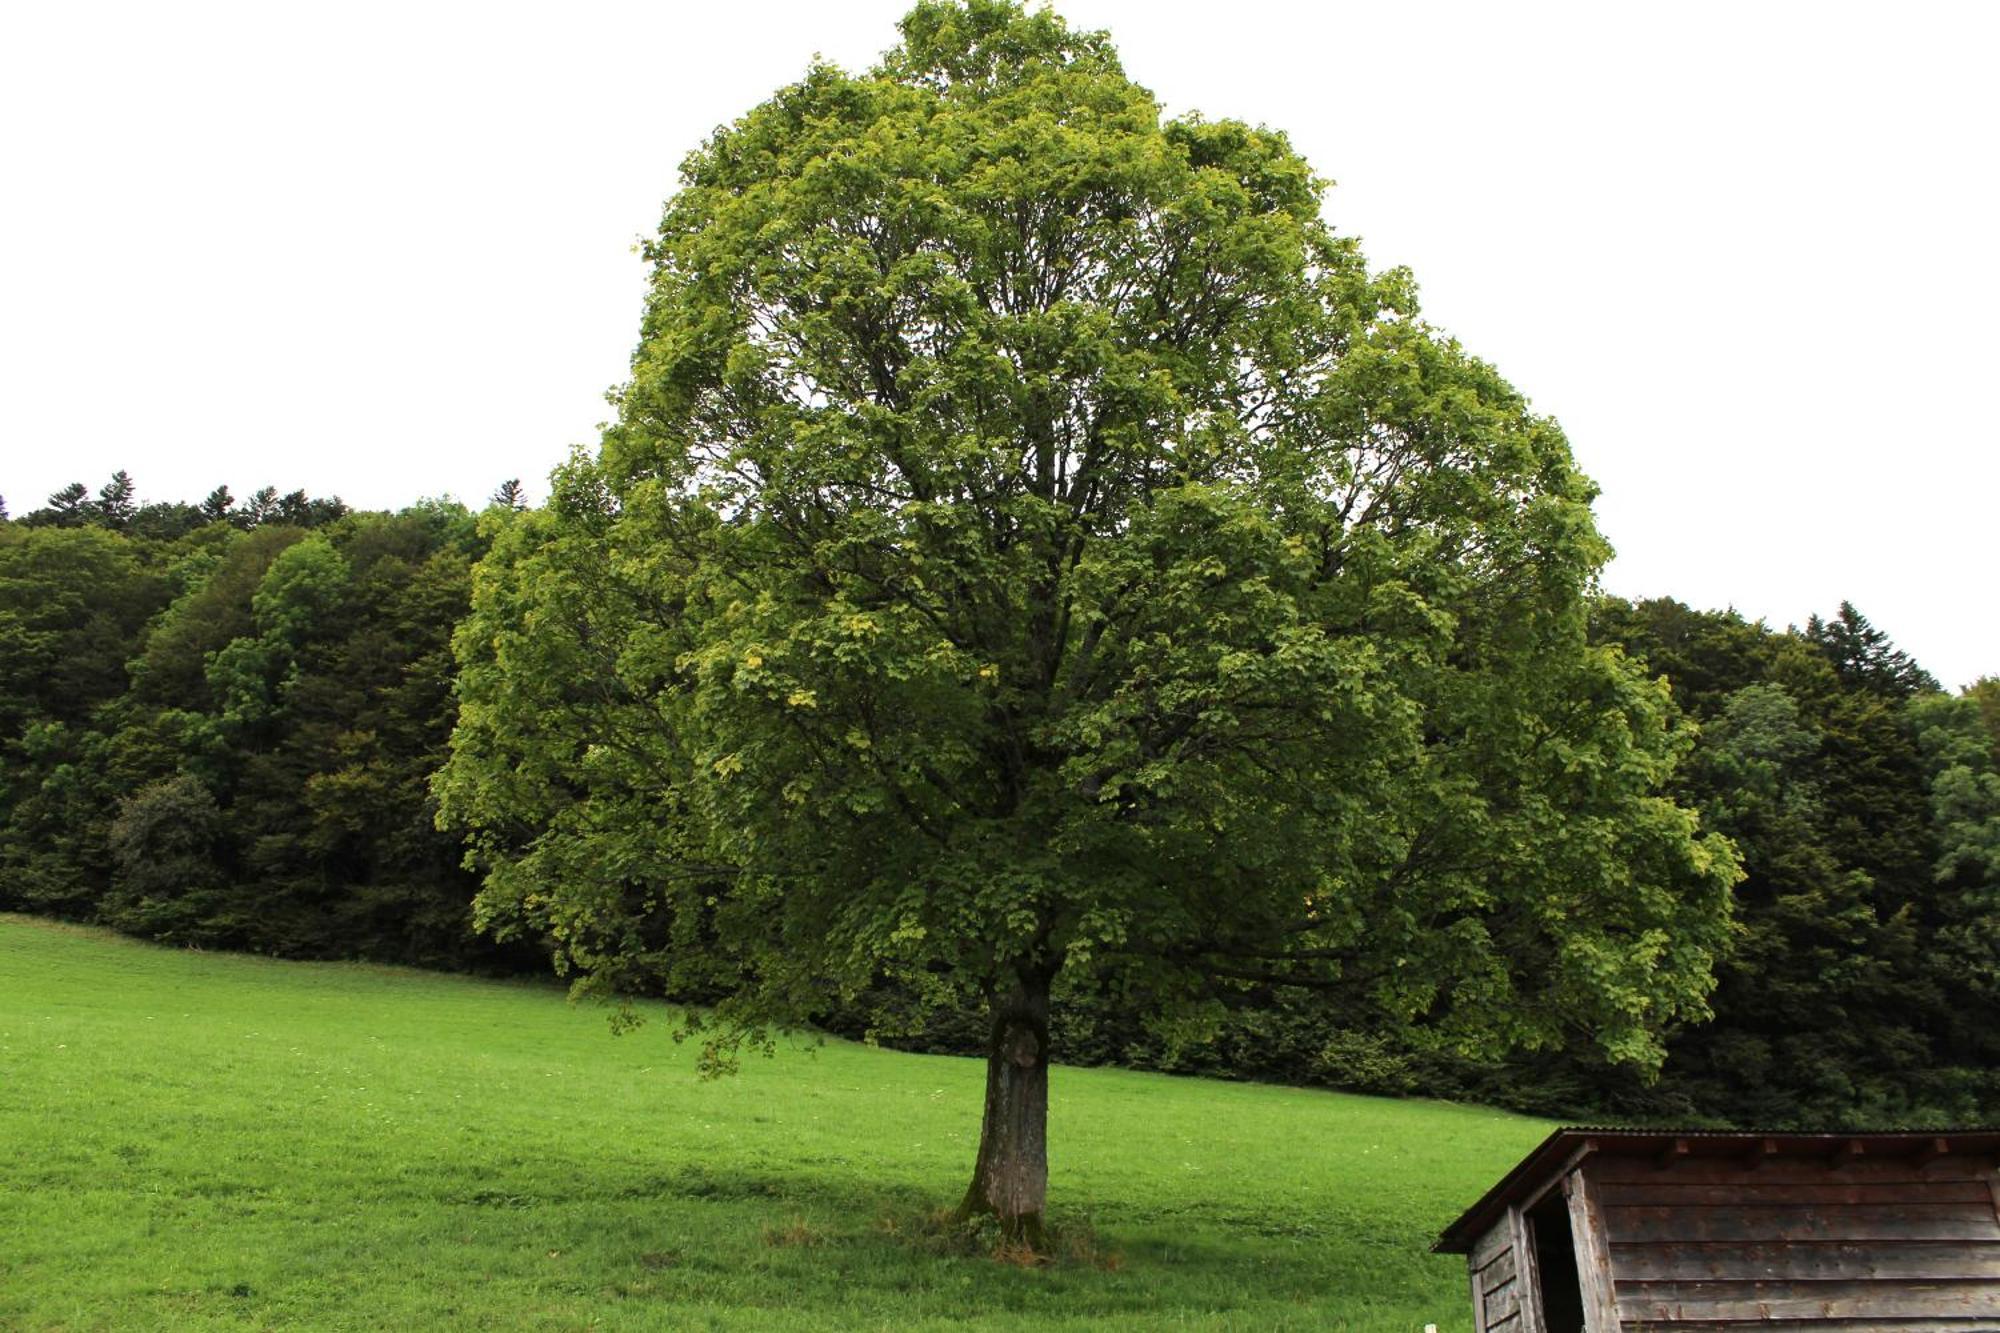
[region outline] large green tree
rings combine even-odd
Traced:
[[[695,151],[649,252],[654,274],[632,377],[599,452],[561,471],[547,512],[501,520],[459,640],[462,714],[439,789],[446,819],[473,830],[488,871],[480,911],[495,929],[545,933],[564,965],[603,987],[645,976],[719,997],[711,1053],[888,977],[947,1003],[971,994],[990,1014],[988,1095],[966,1213],[996,1213],[1010,1236],[1035,1242],[1045,1207],[1050,988],[1060,972],[1090,973],[1163,1020],[1200,1020],[1231,987],[1327,990],[1463,1049],[1552,1044],[1581,1029],[1618,1060],[1653,1061],[1662,1024],[1702,1014],[1736,867],[1727,846],[1659,792],[1682,748],[1663,689],[1585,637],[1585,595],[1607,554],[1563,437],[1493,371],[1421,322],[1407,274],[1376,274],[1320,218],[1321,183],[1279,133],[1234,122],[1171,118],[1123,73],[1106,38],[997,0],[919,4],[880,67],[858,76],[820,65]]]

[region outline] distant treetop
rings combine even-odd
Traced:
[[[1829,621],[1815,615],[1809,618],[1804,635],[1818,647],[1842,678],[1896,698],[1941,690],[1940,682],[1906,653],[1896,648],[1886,633],[1877,628],[1848,601],[1842,601],[1837,616]]]

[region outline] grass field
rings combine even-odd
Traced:
[[[928,1218],[961,1191],[975,1149],[982,1068],[970,1060],[897,1054],[840,1042],[747,1061],[740,1077],[704,1084],[659,1023],[613,1038],[601,1011],[568,1005],[558,990],[356,965],[302,964],[161,949],[92,932],[0,915],[0,1329],[189,1327],[669,1329],[945,1328],[1464,1329],[1470,1324],[1460,1261],[1426,1253],[1436,1231],[1547,1131],[1541,1122],[1472,1108],[1102,1070],[1056,1069],[1051,1103],[1051,1213],[1076,1252],[1053,1267],[1023,1270],[956,1247]]]

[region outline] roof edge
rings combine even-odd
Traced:
[[[1636,1155],[1670,1151],[1678,1141],[1685,1141],[1684,1152],[1701,1145],[1764,1143],[1763,1152],[1793,1156],[1829,1155],[1843,1143],[1907,1147],[1914,1153],[1941,1143],[1945,1151],[2000,1155],[2000,1126],[1947,1129],[1791,1131],[1563,1126],[1552,1132],[1441,1233],[1430,1249],[1436,1253],[1465,1254],[1510,1205],[1532,1193],[1552,1171],[1571,1169],[1585,1157],[1607,1153]],[[1691,1152],[1701,1156],[1730,1156],[1722,1152]]]

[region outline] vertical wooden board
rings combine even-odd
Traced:
[[[1477,1240],[1467,1255],[1470,1295],[1473,1311],[1475,1333],[1493,1333],[1503,1321],[1488,1319],[1486,1297],[1488,1292],[1515,1279],[1517,1261],[1513,1246],[1513,1234],[1509,1219],[1504,1217]],[[1507,1323],[1509,1333],[1518,1329],[1518,1324]]]
[[[1601,1211],[1592,1199],[1586,1171],[1579,1168],[1565,1177],[1563,1184],[1570,1215],[1576,1261],[1581,1288],[1586,1333],[1618,1333],[1620,1325],[1607,1236]]]
[[[1508,1222],[1513,1239],[1518,1282],[1518,1299],[1522,1333],[1545,1333],[1544,1308],[1541,1290],[1541,1277],[1531,1225],[1519,1206],[1509,1208]]]

